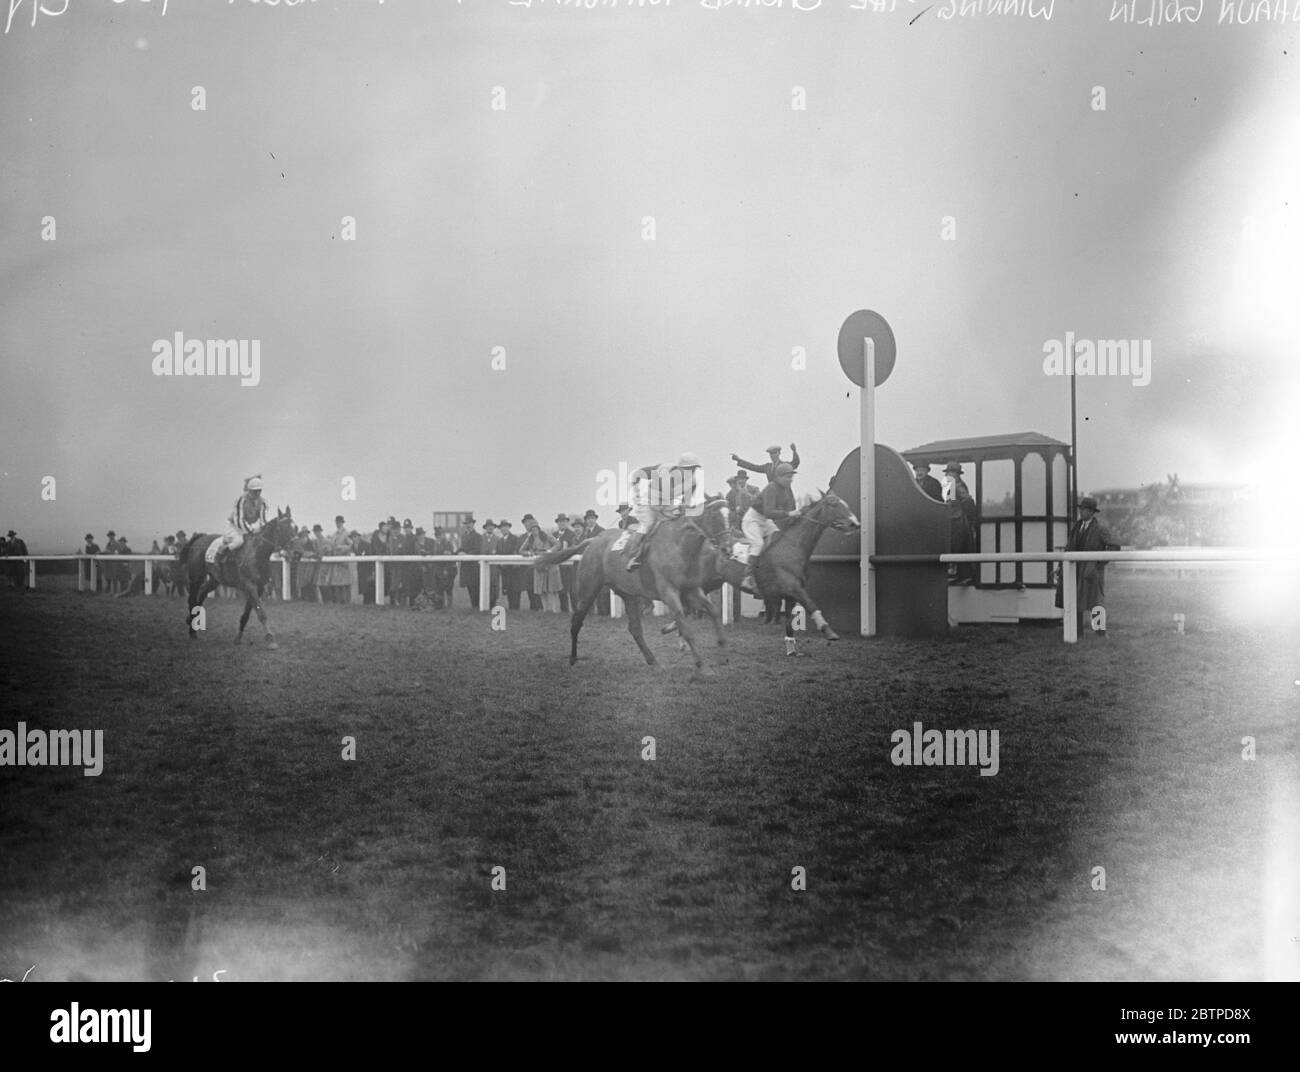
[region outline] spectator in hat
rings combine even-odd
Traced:
[[[395,565],[397,583],[394,593],[394,604],[400,606],[405,605],[414,610],[416,601],[423,588],[423,566],[419,563],[400,563]],[[410,518],[404,518],[397,536],[395,553],[404,556],[415,556],[420,553],[414,525]]]
[[[1076,571],[1078,631],[1082,635],[1086,623],[1090,623],[1095,609],[1100,609],[1099,626],[1094,627],[1099,637],[1106,637],[1104,602],[1104,580],[1105,562],[1097,561],[1075,562]],[[1098,506],[1094,496],[1085,496],[1079,500],[1079,518],[1072,527],[1067,542],[1066,551],[1089,552],[1119,550],[1121,545],[1115,544],[1097,516]]]
[[[560,594],[560,608],[562,613],[570,613],[577,610],[577,560],[576,556],[560,566],[561,589]],[[568,518],[568,525],[561,525],[557,534],[559,545],[568,548],[576,547],[584,540],[585,520],[576,512]]]
[[[482,537],[482,554],[496,554],[499,540],[497,523],[490,518],[484,521]],[[489,581],[489,607],[495,606],[500,592],[500,567],[488,563]]]
[[[515,565],[504,565],[499,567],[502,589],[509,609],[518,610],[520,606],[520,598],[523,587],[523,568]],[[504,518],[498,525],[498,539],[495,552],[504,555],[513,555],[518,553],[521,538],[512,532],[512,522]]]
[[[117,591],[119,582],[119,564],[111,562],[101,563],[101,571],[103,582],[103,589],[106,594],[112,594]],[[116,555],[118,551],[117,537],[114,530],[108,530],[103,552],[106,555]]]
[[[471,605],[475,610],[479,610],[479,596],[480,566],[477,561],[460,565],[460,586],[466,589]],[[463,555],[478,555],[482,553],[482,535],[474,529],[476,522],[470,513],[463,518],[459,553]]]
[[[588,539],[600,534],[605,528],[599,524],[599,513],[593,508],[589,508],[583,513],[581,521],[581,534],[583,539]]]
[[[963,469],[957,461],[947,463],[944,472],[950,478],[944,499],[948,504],[950,523],[950,554],[975,553],[978,549],[978,513],[977,506],[962,477]],[[974,563],[961,563],[951,572],[950,583],[961,585],[973,585],[978,575],[978,566]]]
[[[599,514],[594,508],[589,508],[584,515],[583,539],[593,539],[606,531],[599,523]],[[600,616],[608,616],[610,612],[610,595],[608,587],[603,587],[594,605],[595,612]],[[576,584],[578,569],[574,567],[574,579]]]
[[[434,606],[440,609],[452,607],[458,567],[448,562],[439,562],[434,565]],[[441,556],[455,555],[460,548],[454,533],[446,530],[441,526],[434,526],[434,554]]]
[[[125,597],[131,595],[136,587],[136,573],[139,572],[139,590],[143,592],[143,566],[131,563],[123,562],[118,567],[118,586],[117,597]],[[117,554],[125,556],[136,553],[130,548],[128,538],[124,535],[117,538]]]
[[[727,482],[731,489],[726,496],[730,525],[734,531],[740,532],[743,519],[748,510],[759,497],[759,492],[750,486],[747,471],[740,468],[734,477],[729,478]]]
[[[92,533],[87,533],[85,537],[85,545],[80,553],[84,555],[97,555],[101,553],[100,547],[95,541]],[[103,584],[102,572],[96,564],[95,575],[95,588],[96,594],[102,590]],[[88,583],[90,563],[85,564],[87,583]],[[79,563],[79,569],[83,568]]]
[[[301,562],[300,584],[302,599],[308,601],[323,602],[323,596],[319,587],[320,575],[323,567],[319,560],[324,551],[325,540],[322,525],[316,524],[305,539],[303,555]]]
[[[529,595],[531,609],[535,611],[543,610],[546,601],[552,599],[552,593],[558,590],[560,585],[557,567],[539,567],[527,570],[526,576],[526,590]],[[519,554],[534,556],[552,550],[556,544],[556,539],[544,530],[531,513],[524,516],[521,522],[527,531],[520,542]]]
[[[912,463],[914,478],[918,486],[926,495],[939,502],[943,502],[943,488],[940,482],[929,474],[929,465],[920,461]]]
[[[781,464],[781,448],[778,444],[765,448],[770,460],[766,463],[760,464],[745,461],[736,454],[731,454],[731,459],[743,468],[754,472],[763,473],[769,483],[774,481],[777,466]],[[789,464],[796,472],[800,464],[800,458],[793,442],[789,445],[792,453]]]
[[[372,594],[371,601],[386,606],[393,584],[392,569],[387,563],[384,569],[383,591],[375,593],[375,584],[377,565],[367,565],[367,588]],[[389,525],[387,520],[381,519],[369,541],[369,555],[373,557],[385,556],[389,554]]]
[[[343,563],[322,563],[317,567],[316,586],[323,602],[337,603],[348,601],[350,597],[351,575],[351,565]],[[316,537],[318,552],[324,556],[349,556],[352,552],[352,543],[342,514],[335,517],[335,530],[326,537],[321,531]]]
[[[627,529],[631,524],[635,523],[635,519],[632,514],[632,509],[628,503],[620,503],[616,511],[619,515],[618,527],[621,529]]]
[[[17,535],[16,531],[11,529],[7,533],[4,554],[11,557],[16,556],[25,556],[29,553],[25,542]],[[26,590],[29,565],[25,562],[16,562],[9,565],[9,572],[12,586],[21,590]]]

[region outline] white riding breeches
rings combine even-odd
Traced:
[[[768,537],[780,530],[775,522],[750,507],[746,512],[742,520],[742,531],[752,546],[751,555],[757,555],[762,549]]]

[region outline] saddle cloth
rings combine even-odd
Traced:
[[[751,545],[746,541],[742,540],[738,540],[734,543],[731,555],[732,560],[739,562],[743,564],[748,563],[752,550]]]
[[[611,550],[622,551],[628,546],[629,541],[634,534],[634,530],[630,529],[626,529],[622,533],[614,542],[611,546]]]
[[[205,552],[205,563],[214,565],[217,553],[223,543],[222,539],[219,537],[212,540]]]

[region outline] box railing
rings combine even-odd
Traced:
[[[1237,563],[1300,563],[1300,547],[1269,548],[1187,548],[1138,551],[1063,552],[1057,551],[898,555],[876,555],[871,558],[872,565],[933,563],[942,565],[987,562],[1056,562],[1063,566],[1063,631],[1066,644],[1078,641],[1077,564],[1081,562],[1230,564]],[[386,564],[476,563],[486,566],[534,566],[535,558],[521,555],[455,555],[432,555],[324,556],[299,560],[319,564],[370,564],[375,567],[374,588],[376,605],[384,605],[385,569]],[[175,555],[147,554],[51,555],[6,556],[8,561],[28,563],[28,587],[36,588],[37,561],[89,561],[89,578],[78,569],[78,591],[95,590],[97,562],[123,563],[143,561],[145,594],[153,592],[153,562],[176,562]],[[491,612],[491,570],[479,569],[479,611]],[[277,554],[271,559],[280,563],[283,597],[291,600],[291,561]],[[731,585],[722,585],[722,621],[726,624],[733,622]],[[813,555],[812,562],[858,562],[857,555]],[[622,605],[616,594],[611,597],[611,615],[621,617]],[[559,565],[569,569],[577,565],[576,558]],[[654,613],[662,613],[662,604],[656,604]]]

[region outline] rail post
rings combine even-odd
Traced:
[[[1078,639],[1078,616],[1077,563],[1072,560],[1067,560],[1062,563],[1063,569],[1063,638],[1066,643],[1076,643]]]

